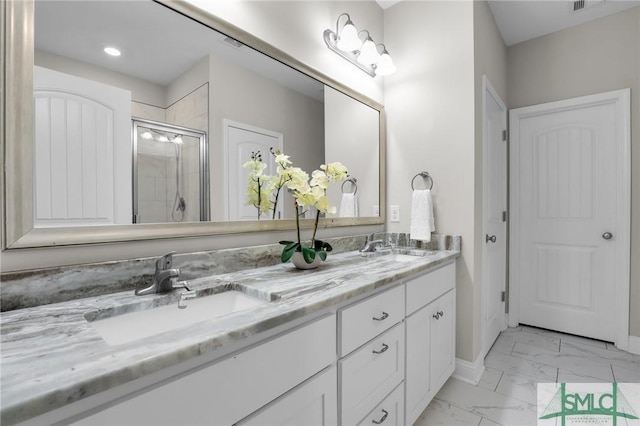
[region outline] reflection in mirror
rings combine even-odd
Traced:
[[[325,162],[340,161],[347,165],[359,182],[360,219],[329,222],[338,226],[382,223],[382,218],[370,212],[384,200],[382,167],[384,139],[381,114],[383,106],[352,91],[266,43],[187,4],[168,0],[124,2],[115,1],[34,1],[34,27],[26,20],[7,32],[8,39],[35,50],[32,63],[28,50],[8,58],[11,75],[34,64],[34,100],[33,127],[12,120],[7,132],[35,133],[34,153],[11,146],[16,137],[8,139],[7,162],[7,173],[14,185],[6,187],[8,248],[89,243],[292,228],[293,222],[267,224],[233,213],[235,198],[244,198],[245,178],[234,173],[249,159],[247,149],[234,151],[233,128],[278,136],[282,148],[299,167],[312,172]],[[189,205],[192,195],[185,197],[185,210],[180,223],[161,228],[151,225],[121,226],[134,223],[134,188],[132,118],[192,129],[204,133],[208,155],[202,157],[210,176],[198,199],[206,215]],[[6,99],[6,107],[21,112],[20,105],[30,104],[27,95],[20,91]],[[271,58],[211,28],[221,27],[240,40],[254,44],[279,60]],[[293,219],[291,203],[285,202],[275,218]],[[31,16],[31,6],[27,0],[8,9]],[[373,121],[349,116],[349,110],[368,109]],[[166,213],[151,217],[151,222],[179,220]],[[290,64],[336,87],[338,91],[285,64]],[[223,223],[186,227],[187,223],[205,220]],[[104,47],[118,47],[121,56],[108,56]],[[21,79],[10,77],[6,84],[25,86]],[[331,200],[339,207],[341,194],[337,188]],[[350,143],[368,140],[366,149]],[[343,101],[333,102],[333,93]]]
[[[208,220],[208,200],[207,145],[205,132],[178,126],[174,126],[141,119],[133,119],[133,148],[134,152],[133,175],[133,223],[150,223],[204,221]]]

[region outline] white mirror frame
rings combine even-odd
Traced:
[[[3,225],[2,249],[12,249],[59,246],[203,236],[255,232],[290,230],[295,228],[295,220],[264,221],[200,222],[169,224],[148,224],[47,228],[33,228],[33,79],[34,51],[34,0],[8,0],[2,2],[0,12],[1,31],[0,40],[2,80],[1,87],[4,98],[0,105],[0,132],[3,148],[0,152],[0,160],[4,166],[4,172],[0,176],[0,186],[3,190],[0,199],[1,206],[0,213]],[[379,129],[379,206],[386,206],[386,163],[385,117],[383,105],[358,93],[301,62],[295,58],[239,28],[205,12],[188,3],[174,0],[153,0],[180,13],[184,14],[322,82],[375,109],[380,112]],[[379,217],[321,219],[320,228],[351,226],[381,225],[385,223],[385,209],[381,208]],[[313,219],[305,219],[300,221],[304,228],[312,227]]]

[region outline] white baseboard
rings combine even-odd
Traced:
[[[453,377],[476,386],[479,382],[481,377],[485,370],[484,361],[484,356],[482,353],[472,362],[456,358],[456,365]]]
[[[635,354],[640,354],[640,337],[634,336],[629,336],[628,343],[628,352]]]

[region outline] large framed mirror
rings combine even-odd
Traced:
[[[328,162],[339,161],[347,165],[352,179],[349,184],[330,188],[330,199],[340,207],[341,192],[358,192],[358,212],[322,218],[321,227],[384,224],[385,186],[384,106],[357,93],[238,28],[181,1],[126,1],[3,1],[3,124],[5,177],[3,249],[69,245],[291,229],[295,228],[294,214],[286,202],[269,217],[257,217],[254,207],[246,203],[246,170],[242,166],[255,151],[271,162],[271,151],[280,150],[289,155],[296,165],[309,172]],[[105,55],[105,47],[118,47],[120,56]]]

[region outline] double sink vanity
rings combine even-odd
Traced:
[[[230,425],[412,424],[453,371],[455,355],[455,262],[459,250],[412,251],[365,255],[356,251],[333,255],[320,268],[310,271],[297,270],[287,263],[190,280],[186,283],[194,298],[180,301],[181,288],[168,293],[137,296],[129,291],[16,310],[2,313],[2,424],[182,425],[201,424]]]

